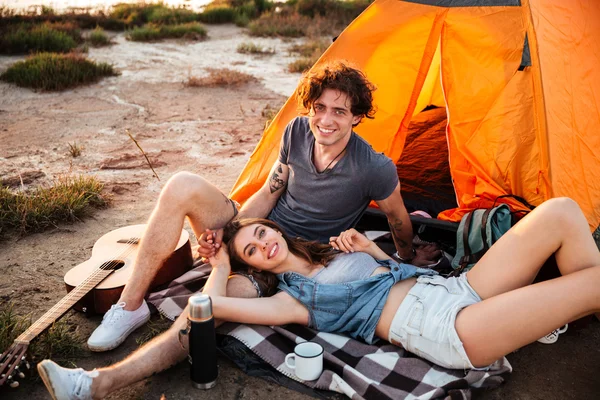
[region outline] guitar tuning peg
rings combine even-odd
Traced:
[[[18,374],[17,374],[20,379],[24,379],[25,378],[25,374],[24,373],[19,371]]]
[[[17,381],[11,380],[13,379],[8,379],[7,382],[8,382],[10,387],[13,388],[17,388],[19,386],[19,382]]]
[[[25,365],[28,370],[30,369],[30,365],[29,362],[25,362]]]

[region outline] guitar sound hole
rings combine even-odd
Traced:
[[[124,262],[120,260],[112,260],[106,262],[100,266],[100,269],[105,270],[117,270],[123,267],[124,266]]]

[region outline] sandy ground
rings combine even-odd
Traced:
[[[236,45],[250,39],[234,26],[209,27],[209,38],[206,42],[190,43],[175,41],[153,44],[130,43],[119,34],[113,47],[89,50],[92,59],[114,63],[122,76],[106,79],[97,84],[60,93],[38,93],[0,83],[0,177],[18,179],[30,176],[33,184],[45,184],[61,174],[93,174],[106,183],[106,191],[112,196],[112,207],[97,212],[83,221],[38,234],[0,242],[0,305],[13,302],[18,313],[31,313],[37,318],[64,296],[63,276],[71,268],[89,258],[92,246],[101,235],[118,227],[145,222],[163,184],[176,172],[186,170],[206,176],[224,191],[228,192],[260,137],[265,120],[261,113],[266,106],[279,107],[296,86],[298,76],[284,71],[291,58],[285,49],[292,43],[274,39],[252,40],[278,51],[275,56],[259,57],[235,53]],[[555,346],[532,345],[510,356],[515,372],[503,388],[476,396],[485,399],[592,399],[600,395],[599,364],[600,324],[595,324],[562,337]],[[220,377],[216,388],[205,393],[191,388],[185,363],[115,393],[112,399],[157,399],[164,393],[168,399],[305,399],[306,395],[245,375],[225,359],[219,359]],[[207,66],[229,67],[255,75],[259,80],[234,88],[187,88],[182,84],[189,75],[202,75]],[[102,354],[89,354],[75,362],[79,367],[91,368],[114,363],[136,348],[135,338],[149,330],[143,328],[131,337],[117,350]],[[2,399],[49,399],[41,382],[26,381],[16,390],[2,393]],[[88,318],[72,311],[69,315],[85,339],[97,325],[100,317]],[[126,134],[126,129],[131,132],[150,157],[160,178],[154,178],[138,150]],[[73,159],[68,153],[68,143],[83,145],[83,156]],[[21,57],[0,57],[1,71]]]

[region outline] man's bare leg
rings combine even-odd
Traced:
[[[88,347],[93,351],[107,351],[119,346],[129,334],[146,322],[151,314],[143,299],[163,262],[170,256],[177,244],[186,217],[188,218],[194,231],[198,237],[206,228],[221,228],[234,216],[234,208],[231,201],[212,184],[200,176],[185,172],[181,172],[174,175],[167,183],[161,192],[158,202],[149,220],[147,228],[141,240],[139,251],[133,266],[132,273],[121,295],[119,302],[108,311],[99,327],[95,330],[88,340]]]
[[[136,284],[126,285],[121,296],[120,300],[126,303],[125,310],[134,310],[139,307],[150,285],[163,261],[171,255],[177,244],[186,217],[189,218],[192,228],[197,236],[203,233],[205,229],[222,228],[234,215],[233,208],[229,199],[218,189],[205,179],[197,175],[185,172],[179,172],[170,179],[161,192],[158,202],[148,222],[148,226],[141,241],[137,258],[134,263],[132,275],[128,281]]]
[[[58,399],[69,399],[80,398],[70,395],[78,389],[81,394],[81,375],[96,375],[87,379],[91,384],[91,397],[95,399],[104,397],[112,392],[130,385],[168,368],[184,360],[188,353],[188,335],[179,335],[180,330],[185,329],[187,324],[188,308],[186,307],[170,329],[149,342],[122,361],[110,366],[99,369],[92,373],[61,368],[46,360],[39,364],[38,368],[49,391]],[[257,291],[249,279],[239,276],[234,276],[229,279],[227,286],[227,295],[238,297],[257,297]],[[217,326],[223,321],[216,321]],[[87,391],[89,387],[83,389]]]

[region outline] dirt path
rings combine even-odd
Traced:
[[[279,107],[294,88],[299,76],[284,72],[290,58],[285,49],[292,44],[276,40],[255,40],[244,36],[242,30],[233,26],[209,27],[210,40],[198,43],[170,42],[151,44],[131,43],[118,34],[115,47],[89,50],[91,58],[116,64],[122,75],[104,80],[97,84],[60,93],[38,93],[0,83],[0,177],[31,177],[33,184],[41,184],[65,173],[94,174],[104,182],[113,199],[113,205],[76,224],[62,226],[54,230],[0,243],[0,303],[14,302],[17,312],[39,316],[64,296],[63,276],[72,267],[88,259],[93,245],[101,235],[120,226],[145,222],[162,186],[172,174],[185,169],[206,176],[226,192],[230,189],[260,137],[265,119],[260,113],[266,106]],[[516,398],[588,399],[600,393],[600,381],[598,377],[600,330],[597,325],[561,339],[561,344],[547,347],[533,345],[509,357],[516,369],[506,387],[483,395],[489,399]],[[244,374],[225,359],[221,359],[219,385],[208,393],[195,390],[189,385],[187,364],[183,364],[114,394],[112,399],[158,399],[163,392],[170,399],[303,399],[307,396]],[[258,77],[259,81],[233,88],[187,88],[182,83],[190,74],[201,75],[206,67],[216,65],[234,68]],[[147,326],[131,337],[117,350],[103,354],[89,353],[76,364],[87,369],[119,361],[137,347],[134,338],[147,332]],[[49,399],[42,384],[28,381],[19,389],[3,394],[3,399]],[[249,40],[276,49],[277,55],[260,58],[236,53],[237,44]],[[73,312],[71,318],[86,339],[99,322],[99,317],[89,319]],[[154,178],[136,147],[126,134],[127,129],[133,134],[150,157],[161,180]],[[84,147],[82,157],[72,158],[68,152],[68,143],[76,143]],[[0,57],[1,71],[21,57]]]

